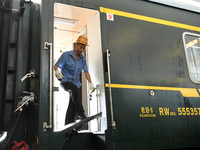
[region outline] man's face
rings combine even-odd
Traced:
[[[75,46],[75,50],[78,54],[82,54],[84,52],[86,45],[80,43],[76,43]]]

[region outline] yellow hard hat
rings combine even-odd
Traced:
[[[88,46],[90,46],[88,44],[88,40],[86,36],[82,35],[80,36],[79,36],[76,42],[76,43],[80,43],[85,45]]]

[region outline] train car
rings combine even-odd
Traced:
[[[156,0],[91,0],[1,0],[0,5],[0,48],[1,52],[0,97],[0,149],[15,149],[19,146],[35,150],[84,150],[88,149],[103,150],[150,150],[173,149],[200,149],[200,53],[200,23],[199,16],[200,4],[199,0],[193,1],[185,5],[180,2]],[[53,66],[63,52],[73,49],[74,43],[79,35],[86,35],[89,41],[89,45],[84,53],[93,82],[96,88],[95,93],[90,93],[88,83],[82,75],[80,77],[82,85],[81,90],[82,99],[87,119],[64,126],[64,118],[68,103],[69,94],[60,87],[60,81],[55,78]],[[88,121],[86,128],[76,134],[66,137],[71,130]],[[188,6],[194,2],[193,6]]]

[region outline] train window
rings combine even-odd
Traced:
[[[191,80],[196,83],[200,83],[200,35],[186,32],[183,34],[183,38],[185,50],[187,62],[189,73]]]

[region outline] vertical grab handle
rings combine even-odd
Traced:
[[[112,98],[111,85],[110,70],[110,50],[107,49],[106,53],[107,55],[107,62],[108,74],[109,88],[110,102],[111,116],[111,120],[113,130],[114,129],[116,129],[116,124],[114,120],[113,107]]]
[[[50,69],[49,75],[50,73],[49,78],[50,78],[49,81],[49,126],[45,121],[43,124],[43,131],[47,131],[47,129],[52,128],[52,100],[53,102],[52,97],[52,93],[53,89],[52,91],[53,75],[52,77],[53,71],[53,56],[52,47],[52,43],[45,42],[44,45],[44,49],[47,50],[49,49],[50,50],[49,63],[50,63],[49,68],[50,66],[49,71]]]

